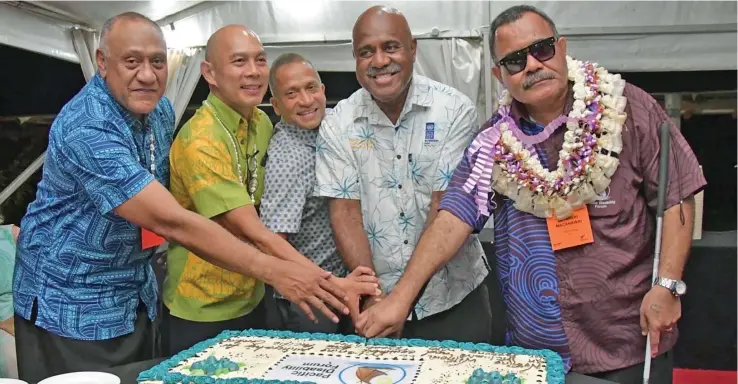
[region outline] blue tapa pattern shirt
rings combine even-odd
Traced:
[[[130,115],[110,94],[103,79],[97,74],[72,100],[65,105],[51,127],[42,178],[38,185],[36,199],[30,204],[21,225],[13,287],[15,313],[30,321],[35,302],[37,306],[36,325],[56,335],[79,340],[105,340],[133,333],[139,298],[147,306],[149,319],[156,317],[157,287],[150,261],[154,249],[142,251],[140,228],[115,214],[113,210],[135,195],[155,179],[165,187],[169,186],[169,152],[173,136],[175,116],[170,102],[164,97],[143,122]],[[150,174],[151,162],[150,136],[154,136],[155,175]]]
[[[506,344],[532,349],[551,349],[562,357],[566,373],[571,367],[571,355],[566,334],[563,327],[561,310],[558,301],[559,289],[555,254],[551,247],[546,220],[518,210],[513,205],[513,201],[500,194],[495,204],[501,204],[494,216],[495,255],[498,267],[498,277],[507,309],[507,321]],[[476,233],[482,230],[489,217],[477,216],[476,189],[467,194],[463,187],[472,170],[469,160],[465,154],[454,173],[446,193],[439,205],[439,210],[445,210],[453,214],[472,227]],[[544,127],[520,118],[520,128],[526,135],[534,135],[543,131]],[[537,144],[535,150],[542,164],[547,164],[546,152]],[[488,126],[493,125],[500,116],[495,114]],[[495,197],[495,192],[490,194],[490,198]],[[476,161],[476,153],[471,160]]]

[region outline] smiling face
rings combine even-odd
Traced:
[[[503,62],[508,61],[517,62],[515,66],[510,67],[519,73],[513,73],[503,65],[498,65],[493,68],[493,72],[515,99],[526,105],[541,106],[558,97],[567,90],[568,82],[566,58],[566,42],[565,38],[550,39],[555,35],[550,25],[540,16],[529,11],[519,19],[509,24],[504,25],[498,28],[495,34],[495,58]],[[530,47],[530,51],[519,51]],[[555,54],[550,55],[552,48]]]
[[[266,56],[261,42],[253,32],[241,26],[227,26],[216,32],[211,39],[206,60],[201,65],[201,72],[210,86],[213,93],[223,102],[247,118],[252,110],[261,103],[267,90],[268,74],[268,68]]]
[[[121,19],[114,23],[105,38],[105,52],[100,49],[95,53],[100,75],[105,81],[110,92],[117,101],[134,116],[138,118],[152,112],[165,92],[168,73],[166,47],[161,31],[154,25],[146,20],[132,19]]]
[[[412,37],[405,18],[397,13],[390,13],[373,9],[366,12],[358,19],[353,31],[353,49],[356,62],[356,74],[358,82],[380,103],[405,102],[399,99],[403,96],[409,85],[412,76],[416,50],[416,42]]]
[[[309,64],[303,61],[299,61],[281,65],[276,71],[273,94],[271,102],[277,115],[287,122],[303,129],[316,129],[320,124],[325,114],[326,103],[325,88],[321,82],[315,69]]]

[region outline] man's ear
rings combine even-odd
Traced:
[[[281,111],[280,111],[278,103],[275,97],[272,96],[270,99],[270,102],[276,115],[281,117]]]
[[[213,86],[217,87],[217,83],[214,76],[213,70],[213,66],[210,62],[203,60],[201,63],[200,68],[202,76],[204,77],[207,83]]]
[[[414,63],[416,59],[417,43],[417,39],[413,38],[411,43],[412,61]]]
[[[105,60],[105,56],[101,49],[97,49],[95,57],[96,57],[96,61],[99,73],[102,78],[105,79],[107,71],[106,63]]]
[[[501,69],[499,66],[495,65],[496,66],[493,66],[492,70],[491,70],[493,74],[497,79],[500,83],[503,83],[501,73]]]

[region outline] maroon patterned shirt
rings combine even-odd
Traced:
[[[623,149],[619,156],[620,164],[611,181],[609,188],[601,195],[599,200],[588,205],[594,239],[594,243],[555,252],[558,289],[557,300],[567,341],[567,357],[570,352],[572,371],[586,374],[610,371],[642,363],[645,355],[646,339],[641,333],[639,312],[642,299],[651,287],[655,233],[655,213],[658,187],[660,127],[663,122],[670,121],[665,112],[653,98],[638,87],[627,84],[624,91],[627,102],[627,118],[622,132]],[[666,209],[702,190],[706,184],[694,154],[679,131],[672,124]],[[471,195],[462,197],[463,191],[444,198],[439,208],[448,210],[476,229],[484,224],[474,220],[476,211]],[[539,145],[539,149],[544,151],[548,169],[555,169],[566,128],[559,128],[551,137]],[[662,334],[659,349],[661,353],[670,350],[677,340],[677,328],[673,332]],[[512,113],[517,122],[522,117],[519,104],[513,103]],[[458,169],[454,177],[456,184],[463,183],[464,170]],[[495,194],[497,207],[502,206],[501,195]],[[571,111],[572,99],[566,106],[566,114]]]

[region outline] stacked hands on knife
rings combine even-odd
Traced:
[[[404,323],[411,308],[411,303],[405,303],[398,298],[386,295],[380,290],[378,278],[371,268],[359,266],[344,278],[338,277],[314,264],[310,267],[291,263],[279,264],[285,267],[275,267],[274,277],[270,283],[284,298],[296,304],[313,322],[319,322],[313,311],[318,310],[337,324],[340,320],[333,311],[350,316],[358,334],[367,338],[380,337],[400,337]],[[156,261],[166,268],[166,255]]]
[[[371,268],[359,266],[343,279],[324,271],[313,278],[318,277],[317,284],[309,284],[305,281],[284,284],[278,283],[274,284],[275,289],[292,302],[297,304],[308,316],[312,321],[318,321],[310,309],[318,309],[335,323],[340,319],[326,306],[328,305],[342,314],[350,316],[356,331],[360,335],[368,338],[379,337],[399,337],[411,307],[411,303],[403,303],[399,298],[385,295],[380,288],[376,275]],[[311,279],[307,275],[300,274],[300,279]],[[281,279],[290,279],[294,277],[285,275]]]

